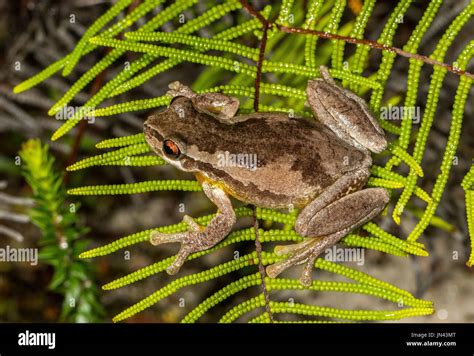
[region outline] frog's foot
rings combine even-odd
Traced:
[[[303,242],[295,244],[276,247],[274,252],[278,255],[289,255],[289,257],[273,264],[266,268],[266,272],[270,278],[275,278],[286,269],[296,265],[305,264],[300,280],[301,284],[305,286],[310,286],[312,282],[312,272],[316,258],[327,248],[335,244],[343,235],[342,233],[337,233],[329,236],[306,238]]]
[[[150,238],[150,242],[154,245],[177,242],[181,243],[181,247],[174,262],[167,268],[167,273],[172,275],[177,273],[190,254],[206,250],[214,246],[227,236],[235,222],[235,215],[230,201],[228,197],[222,189],[205,182],[202,186],[206,195],[218,208],[218,212],[205,228],[197,223],[190,217],[186,215],[182,219],[189,227],[188,231],[179,233],[167,234],[157,231],[152,232]]]
[[[173,97],[174,98],[179,96],[183,96],[188,98],[192,98],[196,95],[192,90],[191,88],[185,85],[178,81],[177,81],[170,83],[168,86],[170,90],[165,93],[168,95]]]
[[[204,241],[206,238],[205,227],[198,224],[189,216],[185,215],[182,220],[188,225],[189,229],[187,232],[168,234],[157,231],[152,232],[150,238],[151,245],[158,245],[166,243],[181,242],[181,247],[174,262],[167,268],[167,274],[173,275],[177,273],[186,260],[189,255],[209,248]]]
[[[354,177],[343,177],[335,183],[301,211],[295,224],[295,230],[299,235],[309,237],[301,243],[275,248],[275,254],[289,254],[288,258],[267,267],[267,272],[270,277],[274,278],[289,267],[299,264],[306,263],[300,280],[303,285],[307,286],[311,285],[311,275],[315,260],[321,253],[335,244],[352,230],[361,226],[381,212],[389,201],[389,194],[384,188],[369,188],[346,195],[341,198],[337,197]],[[363,177],[365,173],[360,173],[357,177]]]

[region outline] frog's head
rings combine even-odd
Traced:
[[[166,110],[148,117],[144,124],[144,132],[146,141],[156,154],[172,165],[183,171],[196,172],[196,143],[194,138],[206,130],[200,126],[204,125],[199,118],[200,114],[195,111],[189,98],[180,96],[173,99],[170,105]]]

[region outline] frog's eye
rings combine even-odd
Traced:
[[[182,98],[185,96],[179,95],[175,96],[174,96],[169,103],[168,107],[169,106],[171,106],[175,100],[179,99],[177,98]]]
[[[166,156],[170,158],[175,160],[179,158],[181,154],[181,152],[178,146],[174,141],[170,139],[166,139],[163,143],[163,151]]]

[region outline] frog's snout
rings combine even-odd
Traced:
[[[146,140],[148,141],[148,139],[151,135],[152,136],[153,131],[154,131],[149,122],[149,119],[147,119],[144,123],[144,127],[143,129]]]
[[[161,134],[159,133],[157,129],[158,125],[158,120],[157,116],[150,116],[144,123],[144,127],[143,129],[145,138],[148,144],[154,147],[158,142],[162,142],[163,138]]]

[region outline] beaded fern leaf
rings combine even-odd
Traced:
[[[91,26],[71,53],[16,87],[15,92],[24,91],[40,83],[61,70],[63,75],[70,74],[82,57],[100,47],[108,47],[110,51],[78,79],[50,110],[52,116],[67,104],[107,67],[119,66],[125,52],[135,52],[136,58],[91,96],[84,106],[93,108],[93,117],[111,116],[121,113],[165,107],[171,99],[166,96],[143,99],[104,106],[105,101],[135,88],[184,62],[196,63],[204,69],[192,87],[198,92],[221,92],[239,97],[242,103],[240,112],[251,112],[258,72],[259,48],[247,43],[258,43],[264,34],[261,21],[248,15],[239,1],[202,1],[206,10],[199,12],[197,0],[182,0],[166,5],[163,0],[146,0],[120,18],[119,14],[130,4],[131,0],[120,0]],[[280,259],[271,250],[272,242],[302,240],[293,230],[295,212],[285,213],[257,207],[256,214],[260,221],[283,224],[283,228],[260,229],[258,236],[265,249],[260,256],[255,251],[199,272],[185,275],[182,271],[178,277],[116,316],[113,321],[125,320],[186,288],[239,271],[237,278],[201,302],[184,317],[183,322],[196,322],[212,308],[238,294],[256,287],[257,295],[227,309],[220,319],[222,323],[245,319],[251,322],[268,322],[272,313],[275,322],[287,320],[285,314],[298,315],[300,321],[313,322],[363,320],[391,320],[434,313],[432,303],[415,297],[408,292],[349,267],[320,258],[316,260],[315,268],[348,278],[349,282],[315,280],[309,289],[313,291],[368,295],[393,302],[393,308],[385,310],[351,310],[283,301],[278,296],[281,291],[299,291],[304,288],[295,280],[284,278],[262,280],[258,270],[259,263],[265,266]],[[400,125],[384,120],[378,120],[385,131],[391,134],[391,143],[384,155],[389,157],[385,165],[373,165],[369,185],[386,188],[392,192],[393,207],[392,220],[399,224],[403,213],[415,214],[408,203],[417,198],[426,205],[417,224],[405,239],[392,235],[375,222],[370,222],[361,227],[365,234],[352,233],[342,240],[342,244],[375,250],[402,257],[410,255],[427,256],[424,245],[418,241],[423,232],[430,224],[442,228],[450,225],[435,215],[451,169],[454,155],[458,146],[464,110],[473,79],[460,75],[453,108],[448,141],[436,181],[430,193],[423,189],[419,179],[424,176],[422,162],[447,69],[435,65],[420,128],[415,130],[409,113],[405,113]],[[306,81],[319,75],[318,65],[330,63],[330,74],[359,95],[370,96],[369,105],[377,115],[387,105],[402,103],[406,107],[415,107],[418,98],[419,80],[423,62],[412,57],[409,61],[406,97],[383,97],[397,54],[383,49],[378,71],[367,78],[362,76],[370,51],[370,46],[358,44],[353,54],[345,55],[346,43],[338,38],[321,43],[317,35],[286,34],[274,26],[269,29],[261,71],[270,81],[261,81],[259,88],[260,111],[283,111],[294,115],[311,116],[304,106]],[[375,6],[375,0],[365,0],[358,14],[343,23],[342,19],[346,9],[346,0],[311,0],[303,7],[303,1],[284,0],[276,5],[266,6],[261,12],[263,18],[273,19],[275,24],[348,36],[361,40]],[[83,160],[68,167],[71,171],[99,166],[152,166],[166,163],[152,154],[141,133],[131,136],[114,138],[98,143],[97,148],[112,150]],[[200,191],[200,185],[194,180],[153,180],[139,183],[80,187],[69,190],[72,195],[99,195],[132,194],[164,190]],[[431,57],[442,63],[453,40],[474,13],[474,3],[470,2],[459,14],[442,36]],[[440,8],[442,0],[431,0],[403,49],[416,54],[421,41]],[[173,260],[173,256],[114,280],[102,287],[107,290],[121,288],[164,271]],[[152,229],[123,237],[109,244],[83,253],[82,258],[104,256],[136,244],[147,244]],[[399,0],[376,42],[391,46],[403,17],[409,10],[413,0]],[[255,241],[255,228],[235,230],[215,248],[189,256],[190,261],[237,243]],[[469,227],[473,237],[473,169],[464,180]],[[79,112],[54,132],[53,141],[65,135],[83,118],[84,112]],[[164,32],[163,25],[179,17],[185,10],[195,15],[172,32]],[[456,68],[465,70],[474,50],[473,40],[464,49],[455,63]],[[156,229],[168,233],[184,231],[187,226],[183,222]],[[252,216],[251,208],[236,208],[237,218]],[[127,29],[142,17],[145,23],[134,32]],[[213,215],[196,218],[197,223],[206,225]],[[231,13],[238,22],[230,25],[224,19]],[[270,302],[260,290],[263,282],[269,292]],[[204,29],[213,35],[205,39],[199,34]]]

